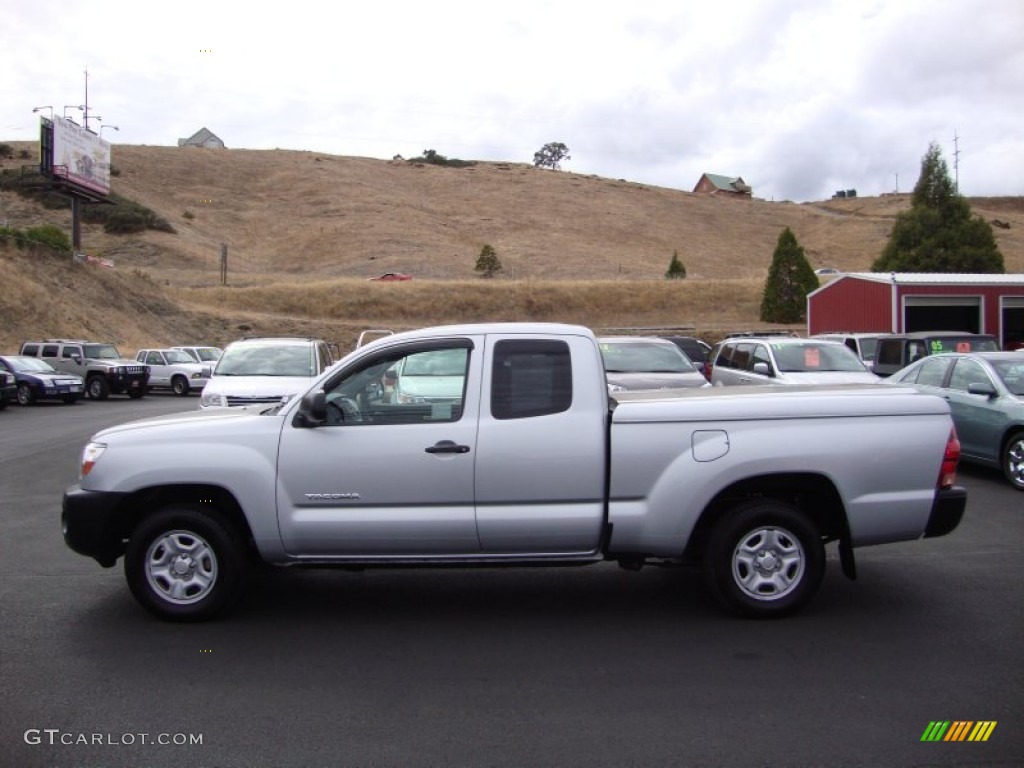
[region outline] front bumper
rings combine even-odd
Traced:
[[[949,489],[940,490],[936,495],[924,534],[924,538],[929,538],[942,536],[951,532],[959,525],[966,507],[967,497],[966,488],[955,486]]]
[[[104,567],[112,567],[124,550],[123,528],[120,504],[125,495],[120,493],[100,492],[83,490],[76,484],[66,490],[63,497],[61,519],[63,536],[67,546],[75,552],[94,558]]]

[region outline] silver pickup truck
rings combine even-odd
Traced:
[[[692,563],[702,566],[712,591],[725,606],[743,615],[769,617],[793,612],[813,598],[825,571],[825,544],[837,541],[843,572],[854,578],[854,547],[944,535],[959,525],[967,493],[954,485],[959,449],[946,401],[902,388],[874,385],[816,388],[695,389],[609,397],[595,335],[583,327],[548,324],[489,324],[441,327],[392,335],[358,348],[314,381],[308,392],[278,405],[196,412],[119,425],[97,433],[83,450],[80,481],[64,494],[62,520],[66,545],[110,568],[122,554],[129,589],[143,606],[162,618],[194,622],[220,613],[239,595],[251,558],[274,565],[347,567],[618,563],[626,568]]]

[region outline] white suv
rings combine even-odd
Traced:
[[[719,343],[709,357],[710,381],[715,386],[754,385],[813,385],[867,383],[879,383],[879,378],[868,370],[854,352],[844,345],[835,341],[789,337],[772,337],[768,338],[731,338]]]
[[[208,383],[204,388],[200,397],[200,408],[243,406],[279,403],[305,391],[314,379],[333,363],[330,347],[325,341],[315,339],[291,337],[243,339],[233,342],[225,348]]]

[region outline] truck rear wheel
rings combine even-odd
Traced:
[[[771,499],[759,499],[738,504],[712,531],[705,554],[705,573],[712,591],[722,604],[738,614],[749,617],[769,618],[791,614],[806,605],[817,591],[824,575],[825,563],[824,544],[814,524],[791,505]]]
[[[241,547],[231,529],[205,512],[187,504],[175,504],[161,510],[143,520],[131,535],[124,558],[126,580],[136,600],[150,612],[163,619],[186,622],[207,620],[224,611],[240,594],[244,580],[245,559]]]

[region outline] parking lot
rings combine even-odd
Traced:
[[[1010,488],[998,472],[961,465],[960,481],[970,491],[966,520],[948,537],[858,550],[859,581],[843,579],[833,544],[824,586],[810,608],[794,618],[767,622],[742,621],[721,613],[696,573],[650,568],[632,574],[607,563],[584,568],[270,572],[257,574],[237,611],[215,624],[171,625],[152,618],[133,602],[119,567],[107,570],[64,547],[59,524],[60,493],[76,479],[79,450],[94,430],[121,421],[197,408],[197,398],[151,395],[143,399],[11,407],[0,414],[0,564],[3,616],[0,638],[0,764],[15,766],[512,766],[1018,766],[1024,763],[1024,671],[1020,661],[1023,630],[1024,495]],[[921,742],[932,721],[996,721],[986,742]]]

